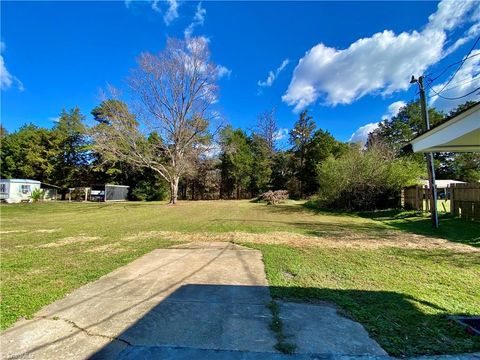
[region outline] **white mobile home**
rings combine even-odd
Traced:
[[[19,203],[23,201],[31,202],[31,193],[36,189],[41,189],[41,182],[36,180],[26,179],[0,179],[0,200],[9,203]]]

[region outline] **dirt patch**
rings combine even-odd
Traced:
[[[118,253],[126,251],[126,249],[122,248],[119,242],[115,242],[115,243],[98,246],[87,249],[87,250],[84,251],[90,253],[103,252],[107,252],[111,254],[114,253]]]
[[[453,250],[457,252],[480,252],[480,249],[467,245],[452,242],[442,239],[393,231],[386,231],[383,237],[375,237],[360,233],[346,232],[337,237],[329,236],[321,236],[317,237],[298,234],[281,233],[261,234],[248,234],[248,236],[242,236],[240,241],[256,243],[277,244],[282,244],[297,247],[307,247],[316,246],[330,248],[347,248],[374,249],[386,247],[394,247],[408,249],[422,249],[426,250],[433,249],[444,249]]]
[[[26,232],[33,233],[52,233],[58,231],[58,229],[38,229],[36,230],[31,231],[27,230],[8,230],[0,231],[0,234],[21,233],[28,233]]]
[[[49,268],[45,267],[40,267],[42,268],[34,269],[30,270],[28,274],[31,276],[32,275],[40,275],[45,274],[49,272]]]
[[[5,231],[0,231],[0,234],[4,234],[17,233],[23,233],[28,231],[25,230],[3,230]]]
[[[81,235],[77,236],[67,237],[55,242],[40,245],[37,247],[42,248],[57,247],[78,243],[82,243],[91,241],[99,239],[101,237],[95,236],[90,236]]]
[[[148,232],[142,232],[122,238],[121,240],[128,241],[134,241],[158,237],[166,240],[186,242],[217,242],[219,241],[241,243],[273,244],[284,245],[301,248],[306,247],[347,248],[373,249],[387,247],[393,247],[409,249],[447,249],[459,252],[480,252],[480,249],[467,245],[451,242],[443,239],[435,238],[412,234],[408,234],[397,231],[385,231],[382,237],[374,236],[369,236],[366,234],[345,231],[337,236],[328,235],[322,236],[312,236],[287,232],[274,232],[257,234],[253,233],[241,232],[211,233],[202,232],[196,233],[188,233],[165,231],[152,231]]]

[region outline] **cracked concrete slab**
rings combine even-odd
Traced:
[[[411,360],[480,360],[480,352],[476,352],[476,353],[465,354],[443,355],[422,356],[411,358]]]
[[[105,348],[106,350],[105,354],[106,358],[113,358],[126,348],[127,344],[110,338],[105,336],[97,336],[85,332],[68,322],[58,319],[35,318],[30,320],[21,320],[12,328],[3,333],[1,339],[1,355],[2,359],[86,359],[90,357],[95,350]]]
[[[141,347],[134,346],[126,349],[120,354],[120,360],[154,359],[171,360],[228,360],[390,360],[391,358],[387,356],[370,355],[366,356],[348,356],[328,354],[292,354],[274,353],[252,352],[245,352],[222,350],[210,350],[174,347]]]
[[[261,252],[226,243],[202,243],[202,247],[194,244],[181,249],[158,249],[103,277],[74,291],[64,298],[40,310],[32,320],[21,320],[11,328],[3,332],[1,338],[2,358],[54,359],[116,358],[119,352],[129,344],[150,346],[173,345],[211,349],[240,350],[252,350],[274,352],[275,338],[268,326],[271,320],[271,314],[265,305],[270,299]]]
[[[0,341],[2,358],[49,359],[188,358],[192,353],[196,359],[285,359],[274,348],[277,339],[269,327],[272,317],[266,305],[271,300],[267,284],[261,252],[225,242],[186,244],[175,248],[155,250],[99,279],[76,290],[62,299],[40,310],[32,320],[20,320],[11,328],[3,332]],[[341,359],[333,356],[370,354],[363,359],[380,359],[385,353],[368,335],[362,326],[337,314],[334,308],[281,302],[280,313],[287,332],[291,332],[298,347],[297,359],[313,359],[312,354],[322,354],[317,358]]]
[[[370,338],[367,332],[362,325],[354,321],[339,315],[336,308],[327,304],[311,304],[288,302],[279,302],[280,310],[280,314],[284,327],[284,332],[289,342],[292,342],[297,345],[297,352],[302,353],[315,353],[345,355],[387,355],[387,353],[379,346],[377,342]]]

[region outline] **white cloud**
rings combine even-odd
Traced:
[[[465,1],[442,1],[438,4],[437,11],[429,16],[427,28],[437,30],[445,30],[449,31],[454,29],[460,25],[467,22],[466,14],[473,10],[471,17],[471,21],[479,20],[480,16],[480,12],[477,7],[478,3],[474,0]]]
[[[201,146],[204,148],[203,151],[203,156],[208,159],[212,159],[217,157],[221,154],[222,150],[221,145],[217,143],[211,143],[213,144]]]
[[[168,6],[169,6],[166,12],[165,13],[163,18],[166,25],[170,25],[177,17],[178,19],[178,8],[179,4],[177,0],[167,0]],[[154,3],[159,1],[155,0]]]
[[[398,101],[389,105],[388,108],[387,112],[382,116],[382,120],[389,119],[397,115],[401,108],[405,107],[407,104],[403,101]]]
[[[373,131],[379,126],[379,122],[372,122],[358,128],[350,137],[349,142],[365,144],[368,138],[369,134]],[[403,101],[396,101],[388,106],[387,111],[382,117],[382,120],[390,119],[398,114],[398,112],[407,104]]]
[[[274,71],[269,71],[267,79],[264,81],[260,81],[260,80],[257,82],[258,86],[263,87],[270,87],[278,76],[285,68],[289,63],[290,62],[288,58],[284,60],[283,60],[280,66]]]
[[[218,65],[217,68],[217,74],[219,79],[225,77],[230,78],[232,71],[226,67],[222,65]]]
[[[49,117],[48,120],[52,122],[57,123],[60,121],[60,117]]]
[[[153,10],[160,13],[162,12],[161,8],[159,6],[160,0],[152,0],[151,2],[151,6],[152,10]]]
[[[463,98],[463,96],[471,92],[480,87],[480,56],[475,56],[465,61],[453,80],[447,85],[443,91],[441,91],[444,87],[449,78],[445,82],[432,87],[433,91],[429,91],[430,100],[429,105],[440,110],[448,111],[453,109],[459,105],[464,103],[469,100],[477,101],[480,100],[480,90],[473,93]],[[460,99],[450,100],[436,95],[435,92],[441,92],[442,97],[453,98],[461,97]],[[480,50],[474,50],[469,56],[480,54]]]
[[[445,0],[438,4],[438,10],[429,17],[429,22],[422,31],[403,32],[398,35],[389,30],[377,33],[370,37],[357,40],[345,49],[337,49],[320,43],[309,50],[296,66],[289,87],[281,99],[289,105],[295,106],[294,110],[299,111],[321,99],[326,105],[349,104],[368,94],[379,94],[385,96],[400,90],[407,90],[409,86],[409,79],[412,74],[421,74],[430,66],[438,62],[448,53],[447,32],[474,21],[479,17],[475,1],[449,1]],[[472,32],[479,31],[475,27]]]
[[[279,141],[284,139],[288,136],[289,130],[286,128],[280,128],[274,135],[274,140]]]
[[[379,124],[378,122],[373,122],[375,123],[369,123],[357,129],[351,136],[349,140],[349,142],[356,143],[360,143],[363,145],[365,144],[368,138],[368,135],[377,128]]]
[[[206,11],[202,6],[201,1],[197,6],[196,11],[191,24],[185,29],[184,34],[186,38],[190,37],[191,36],[193,32],[195,27],[203,25],[205,20]]]
[[[2,40],[0,43],[0,89],[5,90],[9,89],[14,83],[19,91],[24,91],[24,86],[22,82],[16,77],[9,72],[7,68],[3,56],[3,52],[7,49],[5,44]]]
[[[446,50],[444,55],[446,56],[452,53],[458,49],[461,46],[465,44],[471,40],[477,37],[480,33],[480,23],[475,23],[477,24],[472,25],[469,29],[464,35],[464,36],[455,41],[456,42],[452,45]]]
[[[125,7],[130,8],[131,3],[150,3],[152,10],[159,13],[163,13],[163,20],[167,26],[171,24],[179,15],[178,14],[179,0],[165,0],[167,1],[158,0],[142,1],[124,0]],[[161,4],[165,4],[165,2],[168,6],[167,10],[163,11]]]
[[[0,55],[0,86],[2,90],[4,90],[10,88],[13,82],[13,77],[9,72],[6,67],[4,61],[3,56]]]

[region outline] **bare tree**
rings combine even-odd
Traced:
[[[177,201],[178,186],[180,177],[187,172],[196,157],[205,150],[210,137],[208,130],[210,121],[215,115],[209,110],[217,97],[217,85],[218,69],[211,61],[207,43],[204,38],[190,38],[185,40],[168,39],[166,48],[157,55],[143,52],[138,59],[138,66],[133,72],[128,81],[138,113],[134,116],[117,100],[105,101],[101,104],[107,107],[106,111],[109,115],[106,120],[95,127],[92,133],[96,149],[107,159],[120,159],[139,167],[151,168],[169,182],[171,194],[170,202],[174,205]]]
[[[276,118],[275,113],[276,112],[275,108],[270,109],[272,110],[268,110],[258,115],[257,120],[257,134],[261,136],[266,141],[270,151],[272,154],[275,150],[275,143],[277,139],[278,135],[278,127]]]

